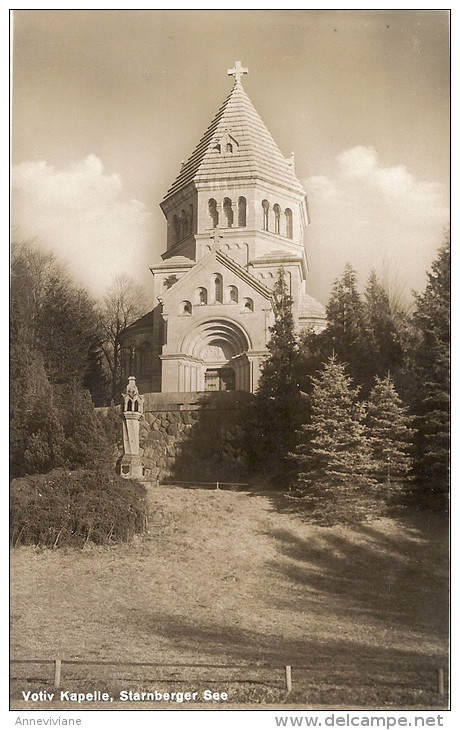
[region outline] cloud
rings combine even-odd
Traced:
[[[346,179],[359,179],[365,177],[377,167],[378,163],[378,156],[376,150],[373,148],[358,146],[340,153],[337,158],[341,175]]]
[[[324,176],[316,176],[308,178],[308,187],[310,194],[317,198],[323,199],[332,198],[337,195],[337,190],[333,182]]]
[[[119,175],[105,173],[101,160],[92,154],[82,160],[60,171],[45,161],[25,162],[14,166],[12,172],[12,218],[13,228],[20,239],[36,238],[43,247],[56,253],[60,260],[67,262],[69,271],[79,283],[85,285],[92,294],[99,296],[106,290],[114,274],[125,272],[134,277],[138,276],[140,263],[144,269],[148,262],[139,262],[133,252],[146,252],[151,239],[152,227],[150,212],[142,202],[125,197]]]
[[[352,181],[367,189],[366,201],[371,198],[373,203],[385,203],[390,206],[397,206],[398,214],[405,210],[417,210],[421,220],[445,220],[449,214],[445,204],[445,192],[443,186],[438,183],[430,183],[419,181],[408,171],[407,167],[402,165],[390,167],[384,167],[379,162],[377,151],[372,147],[357,146],[339,154],[337,158],[338,167],[337,174],[337,183],[345,184]]]
[[[442,241],[442,232],[449,219],[448,192],[445,186],[435,182],[420,181],[403,165],[383,166],[374,147],[357,146],[340,153],[336,158],[333,173],[330,177],[316,176],[306,179],[304,183],[308,196],[311,225],[307,235],[307,249],[312,266],[312,281],[317,281],[323,297],[325,284],[340,275],[347,260],[355,267],[363,284],[371,268],[381,269],[383,262],[404,279],[407,291],[424,288],[426,274]]]

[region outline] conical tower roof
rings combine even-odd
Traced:
[[[259,179],[271,183],[275,183],[303,196],[306,192],[295,175],[292,164],[285,159],[243,88],[240,81],[236,80],[232,90],[222,105],[189,159],[183,166],[178,176],[164,198],[166,199],[191,182],[211,182],[223,179],[239,181]],[[222,154],[218,146],[223,139],[232,141],[232,154]]]

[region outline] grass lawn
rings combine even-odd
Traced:
[[[238,663],[250,665],[243,670],[145,669],[63,665],[62,689],[85,692],[108,689],[117,701],[119,690],[200,691],[205,688],[229,692],[228,704],[301,704],[305,707],[344,706],[367,708],[446,707],[446,700],[436,695],[435,668],[447,668],[448,596],[448,531],[446,517],[427,513],[375,520],[354,528],[312,526],[294,509],[288,496],[219,491],[188,490],[177,487],[149,487],[151,510],[149,534],[123,546],[46,550],[23,547],[11,550],[11,657],[17,659],[51,658],[116,661]],[[52,690],[52,667],[12,664],[12,709],[45,709],[44,703],[23,703],[21,691]],[[292,665],[293,690],[288,696],[284,689],[282,670],[258,668],[261,664]],[[71,709],[96,706],[67,703],[49,706]],[[123,703],[124,709],[136,709],[136,703]]]

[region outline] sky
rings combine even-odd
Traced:
[[[311,222],[304,237],[310,270],[306,291],[326,304],[332,284],[349,261],[357,271],[361,289],[372,267],[388,279],[393,290],[422,290],[449,219],[450,134],[449,19],[448,11],[336,10],[17,10],[13,16],[12,193],[11,213],[14,239],[32,239],[67,263],[69,273],[96,297],[104,296],[114,276],[125,273],[144,286],[153,307],[151,271],[166,249],[166,221],[158,205],[231,89],[233,78],[226,75],[237,59],[250,70],[243,80],[245,90],[286,158],[295,152],[295,172],[306,189]]]

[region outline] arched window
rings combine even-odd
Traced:
[[[263,212],[263,230],[268,231],[269,229],[269,205],[268,201],[264,199],[262,202]]]
[[[181,303],[181,314],[187,315],[191,315],[192,313],[192,306],[190,302],[186,300]]]
[[[174,238],[176,243],[179,239],[180,235],[180,227],[178,219],[176,215],[174,215],[173,220]]]
[[[280,234],[280,223],[281,209],[279,205],[275,204],[273,207],[275,218],[275,234]]]
[[[222,302],[223,298],[223,282],[221,274],[214,274],[213,278],[214,288],[215,297],[214,298],[216,302]]]
[[[187,220],[188,235],[189,234],[190,236],[193,232],[193,206],[189,205]]]
[[[216,199],[211,198],[208,202],[209,219],[211,228],[215,228],[218,226],[219,218],[217,207]]]
[[[179,235],[180,239],[184,238],[187,234],[187,221],[186,214],[184,210],[181,210],[180,214],[179,215]]]
[[[247,206],[246,197],[240,196],[238,200],[238,227],[246,227],[246,210]]]
[[[231,285],[228,290],[229,300],[231,302],[238,302],[238,287]]]
[[[253,301],[251,298],[244,298],[243,301],[243,311],[248,311],[252,312],[254,310],[254,306]]]
[[[226,145],[226,152],[231,153],[233,152],[233,145],[229,142],[227,142]]]
[[[202,287],[199,287],[197,291],[197,304],[199,305],[203,305],[207,304],[207,292],[206,288]]]
[[[293,230],[292,213],[291,209],[287,208],[285,211],[286,223],[286,237],[290,239],[294,238],[293,237]]]
[[[223,208],[226,222],[226,226],[228,227],[232,227],[233,223],[233,215],[232,204],[231,200],[227,197],[225,199],[224,197]]]

